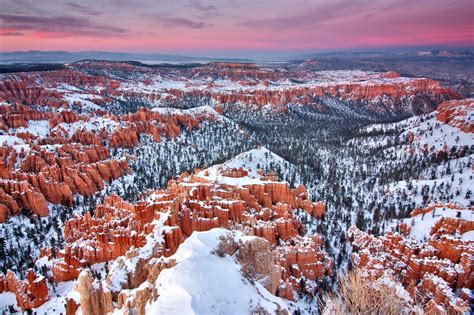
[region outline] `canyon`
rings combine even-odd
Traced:
[[[75,314],[105,314],[115,312],[130,314],[169,313],[180,310],[199,313],[313,314],[320,311],[329,293],[337,294],[337,280],[351,270],[376,287],[396,287],[397,298],[427,314],[468,313],[472,305],[472,270],[474,215],[472,206],[474,101],[430,78],[406,77],[394,71],[329,70],[316,72],[309,64],[212,63],[201,65],[152,67],[137,63],[88,60],[68,64],[59,70],[0,74],[0,311]]]

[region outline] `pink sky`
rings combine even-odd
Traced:
[[[0,51],[33,50],[67,50],[72,51],[99,50],[133,52],[177,53],[197,55],[216,54],[230,51],[287,52],[420,46],[474,46],[474,0],[348,0],[344,1],[300,0],[209,0],[97,0],[93,1],[11,0],[0,0]]]

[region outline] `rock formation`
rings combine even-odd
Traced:
[[[104,291],[101,282],[95,283],[91,273],[89,270],[84,270],[79,276],[76,285],[76,290],[80,296],[80,307],[83,315],[104,314],[113,311],[112,296],[110,292]]]
[[[268,291],[273,294],[276,294],[281,274],[278,267],[274,264],[272,252],[270,250],[270,244],[266,239],[257,237],[251,239],[245,240],[238,250],[237,258],[242,267],[244,274],[248,277],[258,280],[264,279]]]
[[[472,119],[472,115],[474,115],[474,99],[470,98],[470,99],[447,101],[442,103],[438,105],[436,118],[440,121],[455,127],[467,133],[474,133],[474,122]]]
[[[460,235],[466,232],[474,230],[473,221],[467,221],[459,218],[441,217],[431,226],[430,237],[427,242],[419,242],[402,235],[388,233],[383,236],[375,237],[361,231],[355,227],[351,227],[348,233],[355,251],[353,255],[353,265],[369,277],[378,278],[389,277],[392,281],[402,284],[411,297],[415,299],[415,292],[421,293],[421,301],[427,312],[436,310],[444,310],[450,313],[465,311],[469,308],[469,296],[463,293],[474,289],[474,282],[472,276],[472,258],[474,254],[474,245],[472,241],[460,239]],[[424,210],[415,209],[411,215],[422,215],[443,205],[434,205]],[[444,205],[445,207],[461,209],[457,205]]]
[[[43,250],[43,256],[48,257],[52,264],[51,271],[55,282],[78,279],[77,289],[81,294],[81,308],[83,313],[90,313],[92,309],[108,309],[111,299],[126,308],[143,312],[143,304],[136,299],[141,296],[145,300],[155,296],[143,283],[147,281],[153,283],[162,269],[172,266],[170,262],[156,259],[170,256],[176,252],[182,242],[195,231],[206,231],[216,227],[222,227],[239,230],[249,235],[262,236],[249,238],[239,244],[229,240],[222,240],[215,253],[221,255],[234,255],[241,265],[244,275],[250,279],[259,280],[271,293],[293,299],[293,291],[299,289],[299,282],[302,276],[312,282],[332,274],[333,262],[321,249],[322,237],[316,234],[312,237],[300,237],[301,225],[293,215],[293,210],[299,207],[313,216],[315,209],[323,207],[322,203],[311,203],[303,186],[291,191],[287,184],[269,180],[273,177],[260,172],[263,181],[249,185],[237,186],[210,182],[197,171],[191,175],[185,173],[169,181],[167,189],[146,193],[143,200],[134,205],[126,202],[114,195],[106,197],[103,204],[97,206],[93,214],[77,215],[67,221],[64,230],[66,246],[53,257],[51,251]],[[121,283],[119,288],[109,290],[93,283],[87,266],[115,260],[115,268],[122,268],[127,274],[127,280]],[[138,258],[136,249],[146,246],[150,233],[162,239],[162,243],[154,244],[151,257]],[[134,269],[129,270],[126,264],[121,260],[138,259]],[[230,177],[240,175],[231,170],[223,170]],[[115,281],[111,280],[106,282],[111,286]]]
[[[36,275],[32,269],[30,269],[25,280],[19,280],[12,271],[8,271],[6,275],[0,274],[0,293],[7,292],[15,293],[17,305],[23,310],[31,310],[42,305],[49,299],[48,290],[45,277]]]
[[[365,109],[377,114],[417,114],[430,112],[441,101],[461,98],[452,90],[441,86],[437,81],[423,78],[405,78],[392,71],[379,73],[348,71],[313,72],[304,70],[273,68],[263,68],[251,63],[212,63],[190,69],[175,70],[139,67],[125,63],[112,63],[100,61],[76,62],[68,69],[37,73],[29,75],[8,75],[0,87],[0,101],[6,101],[12,104],[48,106],[54,108],[82,107],[82,102],[91,102],[99,107],[116,99],[136,99],[151,103],[177,104],[195,99],[206,100],[212,99],[215,105],[243,104],[250,108],[270,105],[278,111],[284,112],[289,104],[310,105],[320,111],[326,111],[323,99],[329,97],[346,102],[358,102]],[[85,98],[73,101],[67,101],[63,94],[57,90],[57,85],[65,83],[84,90]],[[26,126],[26,121],[18,116],[12,116],[7,119],[0,119],[0,126]],[[170,84],[161,84],[163,76],[171,82],[184,80],[184,87],[170,88]],[[62,121],[60,117],[49,117],[52,127]],[[227,80],[233,81],[230,89],[224,85]],[[141,80],[127,81],[126,77],[137,77]],[[115,79],[119,73],[124,78],[122,82]],[[301,84],[290,84],[293,80]],[[155,135],[156,131],[147,130]],[[407,107],[407,101],[412,104]],[[154,129],[148,125],[147,129]],[[92,88],[98,86],[99,90]],[[379,101],[385,97],[384,102]],[[71,117],[67,121],[72,122]]]
[[[216,120],[215,113],[204,111],[200,113],[185,114],[156,112],[141,108],[136,112],[117,117],[100,113],[90,117],[68,110],[53,112],[37,111],[23,105],[2,106],[0,108],[0,127],[13,137],[18,137],[22,147],[19,151],[13,145],[5,145],[0,148],[0,194],[5,197],[0,200],[0,222],[5,222],[9,215],[18,214],[21,208],[30,210],[34,213],[43,216],[48,214],[47,203],[72,206],[75,194],[89,196],[104,188],[104,182],[109,183],[130,171],[127,161],[123,159],[118,160],[110,158],[109,148],[132,147],[139,145],[140,135],[150,135],[154,141],[159,141],[164,137],[174,138],[179,135],[182,128],[188,131],[198,128],[202,121]],[[93,87],[94,81],[90,82],[84,75],[76,75],[70,72],[60,74],[69,80]],[[104,128],[90,129],[89,125],[101,125],[106,120],[115,127],[111,130]],[[44,130],[39,135],[30,125],[39,122]],[[23,92],[7,93],[11,97],[21,96]],[[13,88],[11,84],[7,82],[3,85]]]

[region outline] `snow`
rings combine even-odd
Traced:
[[[85,94],[78,93],[75,93],[71,94],[65,94],[63,99],[67,100],[70,105],[72,105],[76,102],[80,103],[82,108],[84,109],[91,110],[99,110],[102,108],[101,107],[92,102],[87,99],[92,98],[101,98],[101,96],[99,95]]]
[[[212,182],[215,182],[221,184],[240,186],[266,183],[271,181],[263,181],[257,171],[260,169],[267,168],[271,164],[278,164],[285,165],[289,164],[287,161],[264,147],[260,147],[240,154],[233,158],[222,164],[215,165],[198,173],[197,176]],[[226,170],[234,168],[241,168],[248,172],[247,176],[236,178],[224,176],[222,173]]]
[[[42,139],[47,137],[51,131],[56,131],[63,129],[67,131],[70,137],[79,130],[90,131],[95,131],[103,129],[111,132],[121,125],[117,122],[109,118],[99,117],[92,117],[87,121],[80,121],[72,123],[67,123],[63,122],[51,129],[48,120],[42,120],[36,121],[32,120],[28,121],[28,127],[21,127],[9,130],[10,134],[17,133],[29,133]],[[21,145],[25,142],[16,136],[0,135],[0,146],[5,140],[8,145],[12,145],[16,142]]]
[[[14,132],[21,133],[29,133],[38,137],[43,138],[44,138],[49,134],[50,130],[49,121],[47,120],[41,120],[37,121],[33,120],[29,120],[28,122],[28,126],[27,128],[23,127],[20,127],[14,130]]]
[[[76,281],[68,281],[66,282],[61,282],[56,285],[56,291],[52,292],[51,288],[49,288],[49,292],[50,298],[47,302],[42,305],[34,310],[35,314],[39,315],[58,314],[66,314],[66,310],[65,308],[67,299],[70,298],[74,299],[77,302],[79,302],[79,293],[74,290],[74,288]]]
[[[439,219],[443,217],[458,218],[469,221],[474,221],[474,212],[468,209],[458,210],[451,209],[446,207],[437,208],[433,211],[425,214],[419,214],[411,218],[408,218],[401,220],[409,226],[411,226],[410,236],[416,240],[421,241],[428,239],[430,236],[430,232],[431,228]],[[474,231],[469,231],[471,232],[464,233],[462,237],[464,239],[470,240],[474,240]]]
[[[16,136],[8,135],[0,135],[0,145],[6,144],[10,146],[19,145],[24,145],[25,143],[22,139]]]
[[[400,135],[405,138],[409,133],[413,133],[415,136],[414,142],[418,148],[422,148],[426,144],[429,148],[433,147],[438,150],[443,148],[445,145],[449,148],[455,145],[459,147],[466,145],[471,146],[474,142],[474,133],[467,133],[453,126],[437,121],[436,116],[437,112],[436,111],[426,115],[415,116],[399,122],[383,124],[374,124],[364,128],[367,132],[388,131],[399,129],[404,129],[404,132]],[[379,141],[372,140],[372,145],[379,145]]]
[[[176,259],[177,263],[173,268],[162,270],[156,282],[159,298],[146,306],[146,312],[150,314],[161,314],[165,315],[180,314],[248,314],[251,310],[261,306],[271,314],[275,313],[278,305],[283,309],[287,308],[285,301],[270,294],[259,283],[254,287],[251,283],[242,277],[240,265],[231,257],[220,257],[210,252],[218,245],[220,236],[232,233],[224,229],[214,229],[206,232],[195,232],[180,246],[178,250],[170,259]],[[239,232],[234,232],[238,237],[242,237]]]
[[[0,294],[0,314],[1,312],[3,307],[9,307],[7,306],[12,305],[16,308],[18,308],[15,294],[10,292],[5,292]]]
[[[220,114],[215,111],[212,107],[205,105],[207,106],[201,106],[187,109],[183,109],[168,107],[158,107],[152,108],[152,111],[164,115],[199,115],[207,113],[212,115],[221,116]]]
[[[109,118],[97,117],[92,117],[89,121],[85,122],[83,121],[79,121],[69,124],[64,122],[59,124],[54,130],[60,128],[66,130],[69,134],[71,136],[79,130],[88,131],[97,131],[103,129],[108,130],[106,131],[111,132],[121,125],[117,122]]]
[[[413,132],[416,136],[415,140],[420,147],[426,144],[430,147],[434,146],[437,149],[442,149],[445,145],[449,147],[455,145],[459,147],[464,145],[471,146],[474,142],[474,134],[466,133],[457,128],[450,125],[438,122],[433,119],[429,119],[422,122],[417,126],[408,130],[404,133]],[[428,131],[432,128],[432,131]]]
[[[472,230],[467,232],[466,232],[462,234],[461,238],[462,240],[474,242],[474,230]]]

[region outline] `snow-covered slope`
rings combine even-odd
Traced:
[[[210,181],[222,184],[241,185],[258,184],[269,180],[262,179],[265,171],[272,170],[279,168],[290,168],[290,163],[264,147],[260,147],[240,154],[225,162],[225,163],[212,166],[198,173],[197,176]],[[229,170],[237,170],[244,171],[237,177],[226,176]]]
[[[144,282],[136,291],[147,287],[156,289],[158,298],[154,301],[147,303],[144,309],[147,314],[176,315],[249,314],[255,311],[264,311],[270,314],[275,314],[279,311],[290,311],[292,306],[288,302],[269,293],[261,283],[248,280],[242,275],[242,267],[234,256],[219,256],[215,250],[223,237],[230,238],[237,242],[242,242],[251,238],[239,232],[219,228],[204,232],[197,232],[185,240],[176,253],[165,260],[174,262],[174,266],[163,270],[154,283]],[[67,299],[71,298],[79,301],[79,295],[75,286],[76,280],[58,284],[55,295],[47,302],[35,310],[36,314],[43,315],[54,313],[64,313]],[[0,294],[0,304],[10,305],[13,295],[9,292]],[[92,270],[103,270],[103,264],[96,264],[99,266],[91,266]],[[124,309],[116,309],[113,314],[124,314]],[[126,260],[127,264],[136,264],[136,260]],[[111,273],[115,272],[112,265]]]
[[[474,210],[463,208],[457,208],[449,207],[446,205],[441,205],[426,213],[420,213],[415,215],[410,218],[406,218],[393,223],[392,230],[395,226],[399,226],[403,222],[409,227],[410,231],[408,235],[418,241],[427,241],[430,237],[430,233],[434,225],[442,218],[454,218],[468,222],[474,225]],[[474,241],[473,230],[464,233],[460,233],[452,236],[468,241]]]
[[[241,266],[237,262],[234,257],[225,256],[221,257],[213,252],[219,244],[221,237],[230,236],[237,241],[245,236],[238,232],[232,232],[222,229],[214,229],[206,232],[196,232],[184,242],[170,259],[176,259],[177,264],[173,267],[162,271],[158,277],[155,285],[158,290],[158,299],[146,306],[146,314],[178,315],[205,314],[248,314],[258,310],[274,314],[278,311],[288,310],[288,306],[283,299],[273,296],[258,282],[252,283],[242,276]]]
[[[396,123],[386,124],[374,124],[364,129],[370,133],[379,133],[383,135],[371,138],[372,142],[367,144],[373,146],[382,143],[387,140],[387,135],[396,130],[404,130],[399,136],[406,137],[411,135],[414,146],[419,149],[427,146],[430,149],[441,150],[446,146],[449,148],[453,146],[461,147],[466,145],[471,146],[474,142],[474,134],[465,132],[460,129],[445,123],[440,122],[436,118],[437,113],[436,111],[429,114],[420,116],[415,116]]]

